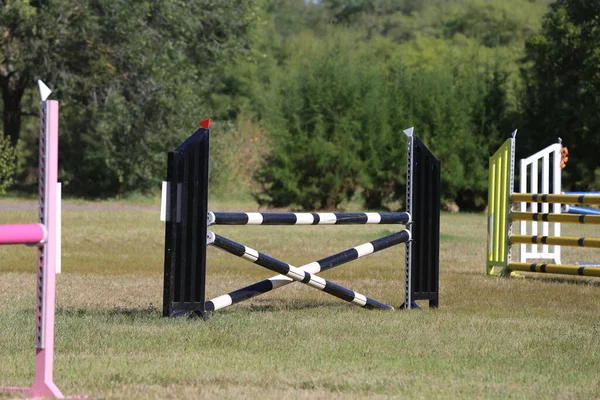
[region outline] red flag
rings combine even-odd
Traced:
[[[209,129],[210,125],[210,118],[204,120],[199,122],[199,124],[202,128]]]

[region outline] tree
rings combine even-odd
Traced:
[[[0,195],[4,194],[7,188],[11,186],[13,178],[15,166],[16,152],[14,148],[10,145],[9,139],[2,136],[0,136]]]
[[[279,207],[295,204],[305,209],[334,208],[357,192],[361,194],[367,208],[376,209],[389,207],[404,199],[406,166],[406,140],[401,131],[414,125],[418,135],[442,161],[442,189],[445,200],[458,202],[465,208],[482,207],[487,185],[487,170],[488,146],[498,144],[498,134],[506,116],[506,73],[499,68],[493,69],[475,62],[462,62],[452,55],[435,53],[436,61],[429,64],[407,65],[406,53],[383,38],[366,43],[358,39],[359,35],[349,30],[333,28],[328,36],[322,40],[308,33],[295,38],[289,45],[290,56],[276,80],[276,88],[266,126],[271,135],[273,148],[257,174],[261,187],[257,197],[259,202]]]
[[[270,131],[274,149],[256,175],[263,188],[257,196],[258,202],[278,207],[294,204],[308,210],[315,209],[331,209],[354,194],[357,173],[361,170],[356,133],[361,127],[359,120],[363,111],[361,105],[365,91],[370,90],[369,81],[359,73],[368,65],[357,53],[349,51],[354,39],[346,35],[332,35],[331,39],[322,42],[309,33],[297,37],[290,47],[290,56],[285,68],[285,74],[281,74],[276,85],[277,93],[271,104],[271,113],[267,118],[267,125]]]
[[[253,0],[138,1],[134,3],[115,0],[59,0],[44,2],[12,0],[3,7],[0,16],[0,38],[3,51],[0,61],[0,82],[4,94],[5,132],[15,144],[19,137],[23,91],[37,78],[44,78],[56,91],[56,98],[61,99],[61,161],[65,191],[86,196],[107,196],[153,187],[161,177],[165,152],[175,147],[197,120],[210,113],[209,96],[223,65],[245,54],[249,45],[248,31],[256,19]]]
[[[46,68],[52,71],[55,52],[50,50],[49,43],[53,42],[60,43],[64,42],[67,25],[72,22],[71,13],[59,19],[57,15],[62,15],[64,10],[62,2],[45,7],[45,12],[41,12],[41,2],[33,2],[22,0],[7,0],[0,8],[0,88],[3,100],[3,127],[4,135],[10,138],[11,145],[15,147],[20,135],[23,112],[21,103],[26,89],[32,85],[36,76],[40,77],[48,75]],[[77,8],[76,4],[70,8]]]
[[[570,176],[570,186],[583,190],[591,189],[598,170],[598,150],[600,146],[600,49],[600,2],[593,0],[559,0],[550,6],[550,10],[544,18],[542,31],[527,42],[526,50],[527,56],[522,71],[525,86],[521,98],[523,129],[520,136],[526,141],[527,149],[532,152],[555,141],[559,136],[569,148],[571,156],[566,170]]]

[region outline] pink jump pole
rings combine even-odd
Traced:
[[[64,399],[63,395],[53,381],[54,326],[55,308],[55,285],[57,242],[56,232],[57,198],[58,131],[59,102],[52,100],[46,100],[51,92],[43,82],[38,81],[41,95],[39,170],[39,224],[0,226],[0,244],[24,243],[29,244],[40,244],[38,250],[36,329],[35,379],[27,394],[30,398],[55,398]],[[14,392],[18,388],[4,388]]]
[[[46,229],[44,225],[40,224],[22,224],[18,225],[0,225],[0,244],[23,244],[36,245],[43,244],[47,239]]]

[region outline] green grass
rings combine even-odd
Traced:
[[[440,309],[436,310],[380,312],[360,309],[297,283],[215,313],[209,320],[161,320],[164,228],[156,206],[115,207],[113,203],[76,203],[63,211],[63,273],[57,277],[57,308],[55,381],[65,394],[107,398],[393,398],[600,398],[600,279],[524,273],[526,279],[505,279],[485,276],[486,217],[479,214],[443,214],[441,245]],[[33,380],[35,281],[35,251],[25,246],[0,246],[0,385],[29,386]],[[335,227],[272,227],[213,227],[219,233],[297,266],[392,232],[389,226]],[[400,246],[328,271],[322,276],[395,306],[403,301],[404,247]],[[208,297],[216,296],[274,274],[211,247],[208,268]],[[598,249],[563,248],[563,262],[600,260]],[[0,210],[0,223],[36,222],[36,210]],[[600,228],[563,225],[564,235],[600,237]],[[214,210],[257,209],[233,202],[213,204]]]

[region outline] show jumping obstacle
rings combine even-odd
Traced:
[[[401,308],[415,308],[417,300],[428,300],[430,307],[438,307],[439,268],[440,163],[417,137],[412,136],[412,128],[404,132],[408,135],[407,212],[363,213],[272,213],[208,212],[209,120],[201,122],[201,128],[168,155],[167,182],[163,186],[163,204],[161,215],[166,222],[165,237],[165,258],[163,316],[196,315],[206,317],[208,311],[215,311],[265,293],[293,282],[297,281],[364,308],[377,309],[394,309],[391,306],[319,277],[318,273],[402,243],[407,243],[406,260],[405,300]],[[352,224],[405,224],[408,228],[302,266],[296,267],[209,231],[207,226],[216,225],[347,225]],[[280,274],[205,302],[206,268],[206,245],[211,245]]]
[[[556,253],[552,253],[547,250],[548,245],[600,248],[600,238],[579,238],[555,236],[548,236],[547,223],[600,224],[600,219],[593,215],[579,214],[560,215],[560,205],[573,204],[600,205],[600,196],[584,194],[522,193],[513,193],[514,179],[515,132],[490,159],[490,180],[488,206],[488,233],[487,274],[492,275],[496,267],[502,267],[501,274],[508,274],[512,271],[521,271],[593,276],[600,277],[600,265],[571,265],[517,262],[511,262],[511,244],[524,244],[542,245],[543,251],[538,253],[536,247],[527,252],[527,257],[556,258]],[[541,236],[537,236],[537,226],[530,235],[524,234],[512,235],[512,221],[540,221],[544,223]],[[512,203],[521,203],[520,212],[511,212]],[[531,187],[537,190],[537,173],[533,174]],[[555,213],[548,213],[548,204],[554,204]],[[547,157],[542,155],[544,169],[547,170]],[[531,212],[527,212],[524,202],[531,204]],[[560,188],[560,179],[556,180],[557,172],[554,171],[554,180]],[[546,179],[541,190],[549,191]],[[544,151],[524,160],[539,159],[538,155]],[[542,213],[538,213],[538,204],[543,204]],[[521,188],[526,188],[522,174]],[[537,161],[533,161],[537,170]]]
[[[41,97],[39,168],[39,224],[5,225],[0,225],[0,244],[25,244],[38,246],[37,295],[36,320],[36,342],[35,375],[34,383],[29,389],[25,388],[3,387],[1,391],[28,391],[28,397],[45,398],[65,398],[53,381],[54,325],[55,303],[55,278],[58,247],[58,223],[57,214],[60,208],[57,190],[58,138],[58,127],[59,105],[57,101],[46,99],[51,92],[42,81],[38,81]]]
[[[542,193],[576,195],[600,195],[600,192],[562,192],[562,182],[561,171],[565,168],[569,158],[569,152],[567,147],[563,147],[560,137],[557,143],[553,144],[538,152],[520,161],[520,193],[538,193],[540,184]],[[557,237],[561,236],[561,222],[574,223],[572,218],[557,215],[561,213],[576,214],[577,219],[581,219],[580,215],[589,216],[593,215],[600,216],[600,209],[557,203],[552,204],[552,214],[550,214],[549,203],[531,203],[530,208],[531,212],[538,215],[536,221],[531,217],[514,213],[520,216],[519,231],[520,235],[537,235],[540,226],[542,236],[548,236],[551,222],[553,230],[553,235]],[[520,243],[519,262],[525,262],[532,260],[547,259],[556,264],[561,264],[561,246],[544,244],[539,247],[537,243]],[[520,211],[526,212],[528,205],[523,201],[520,205]],[[585,223],[591,224],[594,219],[585,219]],[[541,210],[541,214],[536,213]]]

